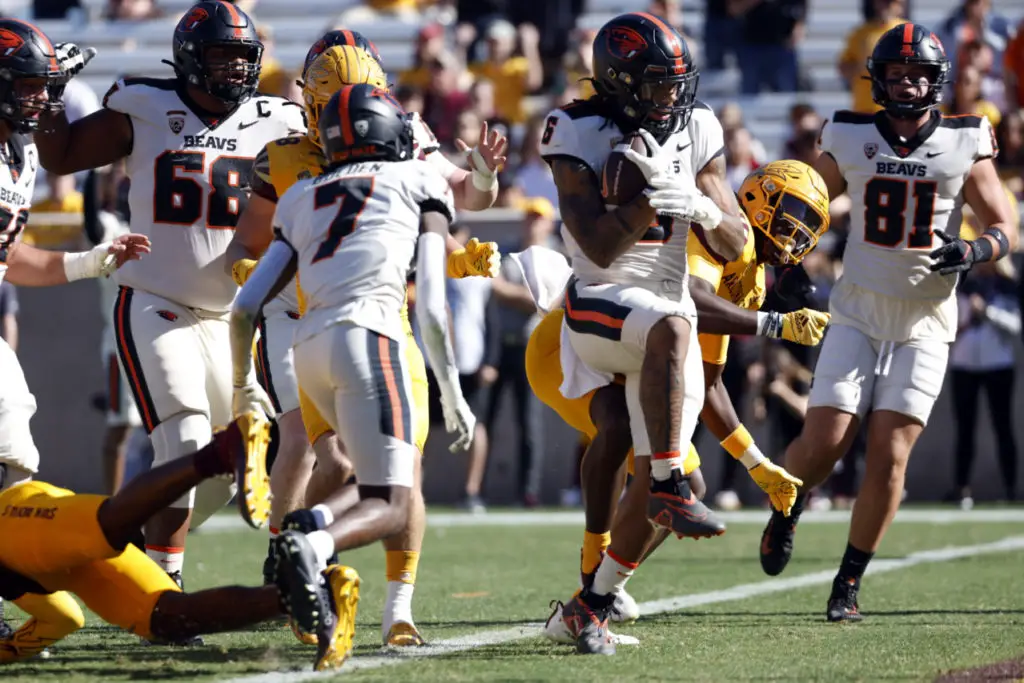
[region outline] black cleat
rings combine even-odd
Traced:
[[[799,516],[795,511],[790,517],[785,517],[781,512],[773,510],[769,521],[762,534],[760,548],[760,560],[763,571],[770,576],[776,576],[783,572],[792,557],[795,529]]]
[[[864,617],[859,611],[857,598],[859,590],[859,580],[851,578],[845,578],[837,576],[834,580],[830,597],[827,606],[826,618],[830,622],[860,622]]]
[[[577,653],[582,654],[615,655],[616,647],[608,627],[608,621],[611,609],[611,602],[604,608],[594,608],[585,601],[585,594],[589,592],[585,590],[577,594],[562,608],[562,618],[571,636],[575,638]]]
[[[4,619],[4,603],[2,599],[0,599],[0,640],[8,639],[14,634],[14,630]]]
[[[271,538],[268,545],[268,552],[262,567],[263,585],[273,585],[275,581],[277,562],[275,550],[275,540]]]
[[[290,530],[281,532],[275,539],[277,563],[276,583],[292,617],[303,633],[317,633],[323,621],[334,617],[331,600],[330,589],[321,573],[315,552],[304,534],[297,531]]]
[[[727,530],[723,521],[691,492],[689,477],[676,475],[662,482],[651,478],[647,512],[649,520],[656,525],[670,530],[679,538],[704,538],[722,535]]]

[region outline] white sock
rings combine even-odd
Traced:
[[[651,471],[653,478],[659,481],[664,481],[670,478],[673,470],[681,470],[683,465],[683,457],[677,451],[673,457],[659,457],[651,456]],[[668,454],[662,454],[663,456]]]
[[[169,574],[182,571],[184,555],[184,548],[156,546],[146,545],[146,553],[148,557],[159,565],[162,570]]]
[[[321,529],[325,529],[333,523],[334,519],[333,513],[331,511],[325,504],[317,504],[310,509],[318,518]]]
[[[415,585],[398,581],[388,581],[387,586],[387,593],[382,622],[382,637],[386,638],[391,626],[397,622],[414,623],[411,608]]]
[[[316,553],[319,565],[321,570],[326,568],[328,559],[335,553],[335,545],[333,537],[327,531],[319,530],[306,535],[307,539]]]
[[[598,595],[616,594],[622,591],[635,570],[636,564],[630,565],[619,562],[606,552],[596,572],[591,591]]]

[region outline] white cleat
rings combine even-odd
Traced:
[[[615,623],[630,624],[636,621],[640,616],[640,610],[635,600],[624,589],[616,595],[609,620]]]
[[[576,639],[572,634],[562,618],[563,602],[554,600],[551,605],[553,609],[552,613],[546,621],[543,634],[547,639],[557,644],[576,645]],[[612,633],[609,628],[608,634],[615,645],[634,646],[639,645],[639,640],[632,636]],[[635,601],[629,598],[634,609],[638,612]]]

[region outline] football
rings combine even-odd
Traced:
[[[607,204],[618,206],[632,202],[647,186],[647,182],[641,170],[631,161],[627,157],[623,151],[613,150],[607,159],[602,172],[602,193]],[[643,139],[638,133],[633,133],[626,136],[622,142],[640,154],[650,157],[650,151]]]

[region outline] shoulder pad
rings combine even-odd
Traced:
[[[141,104],[151,100],[153,90],[172,92],[178,89],[178,79],[140,78],[125,78],[115,81],[103,97],[102,106],[127,114],[131,114],[134,108]]]
[[[866,124],[873,124],[875,121],[875,114],[868,114],[844,110],[837,110],[833,115],[832,120],[834,123],[857,124],[863,125]]]

